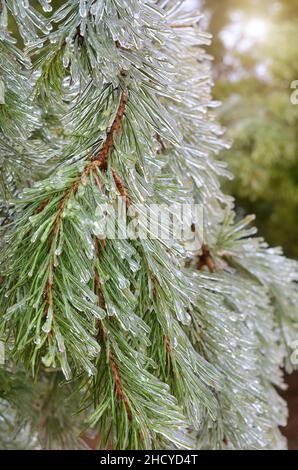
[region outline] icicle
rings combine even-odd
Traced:
[[[47,313],[46,320],[42,328],[42,331],[47,334],[51,332],[52,328],[53,316],[53,308],[50,306],[48,309]]]

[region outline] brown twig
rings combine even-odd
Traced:
[[[172,358],[172,350],[169,337],[167,336],[165,336],[165,345],[167,353],[170,359]]]
[[[156,139],[160,145],[160,150],[158,151],[159,155],[161,153],[165,153],[166,151],[167,150],[165,145],[160,135],[157,133],[156,135]]]
[[[113,177],[117,188],[121,196],[125,203],[127,208],[131,205],[131,201],[126,188],[123,182],[120,177],[115,171],[116,170],[112,170]]]
[[[49,311],[49,310],[53,304],[54,294],[55,294],[54,289],[53,273],[54,269],[54,263],[52,259],[50,267],[50,271],[47,282],[44,297],[45,295],[45,308],[44,315],[47,316]]]
[[[128,400],[123,390],[121,377],[120,376],[119,370],[117,366],[115,357],[112,351],[110,351],[110,356],[109,354],[111,369],[115,384],[115,388],[116,394],[121,401],[123,401],[127,414],[129,420],[131,421],[132,419],[132,414]]]
[[[111,151],[114,150],[114,137],[120,133],[122,126],[122,120],[126,110],[126,106],[128,98],[126,94],[123,93],[121,97],[117,113],[113,123],[108,133],[104,144],[98,154],[93,156],[91,160],[91,164],[86,167],[85,173],[88,175],[92,168],[92,167],[97,166],[104,170],[106,169],[106,165],[108,156]]]
[[[51,245],[58,231],[63,215],[65,208],[66,205],[71,196],[77,192],[79,185],[79,180],[76,180],[71,188],[68,189],[60,201],[58,213],[56,218],[54,224],[50,239],[50,243]]]
[[[73,39],[76,40],[78,37],[78,42],[81,46],[84,42],[84,36],[81,35],[81,33],[80,26],[78,26],[77,25],[76,32]]]
[[[100,192],[102,193],[104,188],[103,185],[103,183],[101,182],[97,173],[96,170],[93,170],[93,175],[95,179],[96,184]]]
[[[199,258],[197,269],[201,271],[207,266],[207,267],[211,273],[214,273],[216,270],[216,266],[212,256],[211,255],[210,251],[207,245],[203,245],[202,248],[202,254]]]
[[[50,200],[48,199],[47,199],[43,201],[37,209],[36,212],[36,214],[38,214],[42,212],[48,204]]]

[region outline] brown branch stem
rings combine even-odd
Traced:
[[[116,361],[114,353],[111,350],[109,356],[111,369],[115,384],[115,390],[116,394],[121,401],[123,401],[129,421],[130,420],[131,422],[132,418],[132,414],[128,400],[123,390],[122,382],[118,367]]]
[[[201,271],[207,266],[208,270],[213,274],[216,270],[216,265],[213,258],[207,245],[203,245],[202,248],[202,254],[199,258],[197,268],[200,272]]]
[[[112,170],[113,178],[115,182],[117,188],[121,196],[125,203],[127,208],[131,205],[131,201],[126,188],[122,180],[115,170]]]

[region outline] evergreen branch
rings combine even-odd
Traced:
[[[118,398],[123,401],[129,421],[133,420],[132,419],[132,413],[130,407],[129,402],[123,390],[121,376],[120,376],[116,361],[115,356],[112,350],[110,350],[109,357],[109,361],[112,372],[113,377],[115,384],[115,392]],[[103,295],[101,283],[99,275],[97,268],[95,268],[95,284],[97,292],[98,298],[99,307],[106,310],[104,297]],[[103,323],[100,320],[98,323],[98,337],[100,342],[104,341],[106,336]],[[96,251],[96,255],[99,260],[100,257],[100,251],[99,242],[97,238],[95,240]]]
[[[101,448],[109,444],[112,435],[112,449],[155,449],[169,444],[188,449],[193,443],[187,435],[187,424],[175,402],[165,386],[152,375],[145,370],[146,358],[130,346],[116,322],[104,320],[107,335],[103,346],[107,354],[101,354],[98,365],[98,374],[95,378],[94,391],[97,398],[97,404],[90,421],[93,426],[98,425],[100,432],[100,442]],[[114,400],[114,395],[122,405],[120,410]],[[142,384],[144,380],[147,385],[145,389]],[[138,382],[141,376],[142,382]]]
[[[106,139],[98,155],[94,155],[89,163],[86,164],[83,173],[75,179],[71,187],[67,189],[60,202],[57,215],[54,222],[52,231],[49,242],[52,247],[54,240],[55,240],[62,221],[63,215],[67,204],[71,197],[75,196],[83,180],[89,176],[90,172],[96,168],[106,169],[106,164],[108,156],[114,147],[114,139],[121,129],[121,122],[125,112],[125,107],[127,100],[127,96],[123,93],[121,96],[117,112],[115,118],[111,127],[107,134]],[[49,316],[49,310],[53,311],[54,289],[54,279],[55,261],[53,256],[50,264],[49,273],[45,294],[46,304],[45,311],[45,315]],[[48,198],[37,208],[37,214],[44,209],[48,203]],[[53,252],[52,248],[50,251]]]
[[[289,368],[290,344],[297,335],[297,264],[283,258],[278,250],[270,250],[244,222],[234,223],[231,199],[221,192],[219,178],[230,174],[214,155],[226,147],[212,113],[210,61],[202,46],[209,43],[209,36],[195,27],[199,16],[188,17],[181,10],[181,2],[157,2],[133,0],[96,2],[65,0],[49,20],[29,5],[12,0],[0,4],[15,18],[30,51],[37,57],[36,70],[42,73],[37,83],[22,72],[29,62],[12,43],[12,36],[4,29],[0,43],[0,71],[6,83],[5,103],[0,110],[0,143],[5,169],[1,178],[2,193],[16,195],[27,183],[28,168],[39,181],[34,187],[24,190],[11,224],[5,228],[5,246],[1,253],[1,334],[8,342],[14,367],[21,364],[34,372],[37,387],[27,389],[34,398],[32,413],[23,410],[21,427],[27,425],[43,447],[80,446],[65,428],[73,428],[79,436],[84,418],[99,430],[97,446],[125,449],[195,448],[192,436],[196,431],[199,448],[270,448],[283,445],[278,427],[285,423],[285,406],[273,388],[283,386],[280,366],[286,361]],[[199,203],[205,208],[204,244],[199,254],[187,253],[183,240],[167,240],[145,228],[146,237],[135,240],[109,237],[103,241],[103,217],[98,215],[99,205],[109,203],[108,219],[117,224],[115,194],[124,200],[128,215],[140,202],[146,211],[152,204]],[[13,426],[16,394],[13,386],[3,413],[9,426],[0,429],[0,440]],[[44,161],[50,156],[59,164],[46,179]],[[68,382],[74,372],[76,380],[59,388],[61,369]],[[58,25],[47,36],[43,32],[50,27],[50,21]],[[81,410],[72,421],[72,409]],[[20,387],[19,398],[28,393]],[[39,97],[45,98],[40,112]],[[48,1],[40,0],[46,11]]]

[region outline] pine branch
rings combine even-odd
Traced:
[[[289,368],[290,343],[297,334],[297,264],[285,259],[254,236],[255,230],[245,228],[246,221],[234,224],[232,200],[221,192],[219,179],[230,174],[214,156],[226,146],[212,112],[210,64],[204,48],[211,38],[196,26],[200,15],[182,13],[180,2],[142,2],[137,0],[96,2],[67,1],[48,19],[29,5],[13,0],[0,4],[16,19],[41,78],[28,80],[21,70],[29,61],[11,44],[11,36],[5,29],[0,46],[6,76],[10,76],[6,103],[0,111],[0,144],[7,163],[2,186],[13,195],[27,184],[28,169],[43,159],[50,162],[46,171],[42,160],[40,173],[34,168],[37,184],[24,190],[13,215],[13,223],[5,227],[5,245],[1,251],[1,335],[11,344],[9,361],[33,371],[38,387],[35,412],[28,419],[33,434],[38,436],[44,447],[80,445],[64,429],[73,426],[79,433],[85,416],[98,433],[98,447],[121,449],[194,448],[193,434],[197,434],[199,448],[272,448],[284,445],[278,428],[285,422],[285,406],[273,388],[282,386],[280,367],[286,360]],[[204,209],[204,245],[196,254],[187,252],[184,241],[154,237],[148,227],[144,229],[144,238],[108,237],[101,240],[105,233],[100,206],[108,205],[107,220],[118,227],[115,199],[119,196],[125,203],[128,221],[133,222],[133,212],[140,204],[145,212],[153,204],[201,204]],[[64,394],[72,396],[69,405],[82,412],[71,424],[68,405],[63,414]],[[49,380],[48,374],[60,374],[60,368],[69,384],[58,388],[58,379]],[[159,221],[156,226],[163,234],[164,225]],[[197,221],[190,221],[196,231]]]

